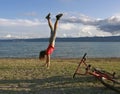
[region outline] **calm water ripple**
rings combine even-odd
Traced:
[[[52,56],[54,58],[77,58],[81,57],[84,53],[88,53],[88,56],[91,57],[120,57],[120,42],[57,42],[55,48],[55,50]],[[38,57],[40,50],[44,50],[47,47],[48,43],[46,42],[0,42],[0,58],[38,58]]]

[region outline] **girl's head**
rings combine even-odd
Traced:
[[[39,59],[44,59],[46,54],[46,50],[42,50],[41,52],[40,50]]]

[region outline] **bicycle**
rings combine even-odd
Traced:
[[[115,72],[111,73],[107,72],[108,71],[103,70],[93,67],[92,66],[87,64],[85,61],[86,61],[86,57],[87,53],[85,53],[80,62],[78,66],[73,75],[73,78],[75,78],[76,74],[81,75],[91,75],[95,77],[97,79],[106,87],[117,92],[120,92],[120,83],[115,76],[117,74]],[[81,67],[82,63],[84,64],[84,67]]]

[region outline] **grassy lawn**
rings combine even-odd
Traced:
[[[117,94],[117,93],[113,91],[108,89],[105,87],[98,81],[95,78],[91,76],[76,76],[76,78],[74,80],[72,77],[76,68],[77,67],[80,60],[78,59],[52,59],[51,61],[51,65],[50,69],[46,69],[48,68],[42,66],[44,63],[44,61],[40,61],[37,59],[0,59],[0,94]],[[89,59],[88,57],[87,62],[93,66],[98,67],[102,69],[104,69],[110,72],[111,72],[115,71],[120,79],[120,58],[99,58]]]

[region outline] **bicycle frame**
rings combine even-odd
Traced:
[[[102,84],[110,89],[114,90],[115,91],[120,92],[120,90],[114,87],[115,82],[116,84],[120,84],[120,82],[115,79],[115,75],[116,73],[115,72],[111,73],[107,72],[108,71],[99,70],[96,68],[92,67],[92,66],[87,64],[85,61],[86,61],[86,57],[87,53],[85,53],[82,58],[81,61],[80,61],[78,66],[77,69],[76,68],[74,75],[73,73],[73,77],[74,79],[77,74],[80,75],[88,75],[86,74],[91,75],[98,79]],[[85,72],[84,73],[80,73],[79,70],[82,64],[83,63],[85,67],[84,70],[85,68]],[[111,85],[107,83],[105,83],[103,79],[105,79],[112,82],[114,84],[112,85]]]
[[[80,62],[73,76],[73,78],[74,78],[76,74],[81,75],[85,75],[89,74],[94,76],[98,78],[104,77],[104,79],[108,79],[114,81],[111,79],[113,79],[115,75],[115,71],[113,74],[106,72],[106,74],[104,70],[104,72],[93,67],[93,69],[91,69],[91,65],[86,65],[88,64],[84,61],[86,61],[86,57],[87,53],[85,53]],[[86,72],[82,74],[78,72],[78,69],[81,67],[79,66],[83,63],[86,67],[85,70]],[[109,75],[108,76],[108,74],[109,74]]]
[[[78,71],[79,68],[82,63],[84,63],[84,64],[87,68],[87,64],[85,63],[86,59],[86,57],[87,53],[85,53],[80,62],[73,76],[73,79],[77,73],[78,74],[79,74]],[[80,75],[82,75],[81,73]],[[85,75],[84,73],[83,75]]]

